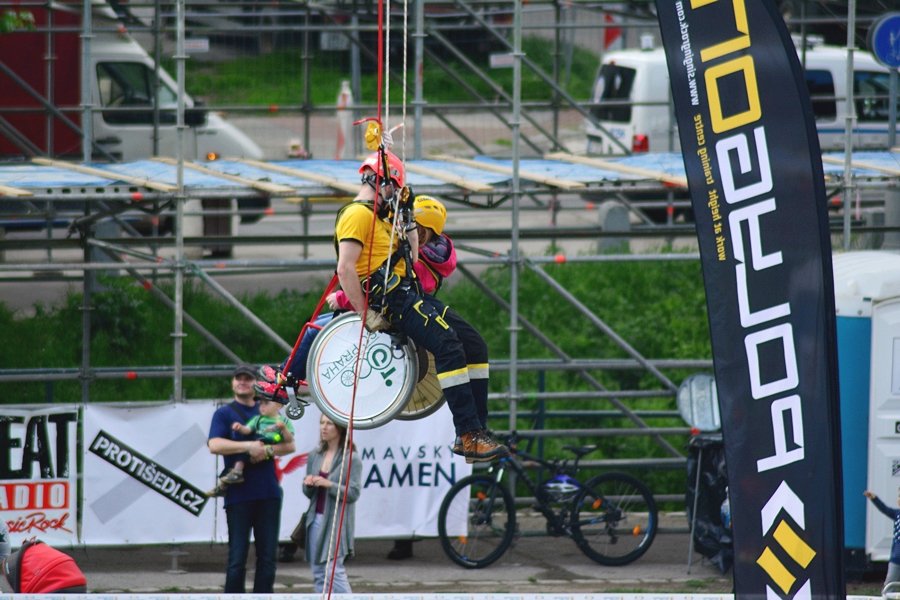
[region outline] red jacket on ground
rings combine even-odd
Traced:
[[[10,555],[7,566],[7,578],[14,592],[35,594],[61,592],[86,593],[86,578],[72,557],[38,540],[30,540],[25,542],[19,550]]]

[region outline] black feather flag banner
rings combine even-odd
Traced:
[[[656,0],[694,212],[707,297],[715,371],[725,444],[735,550],[734,580],[737,599],[844,598],[839,416],[834,301],[828,219],[820,152],[808,94],[794,46],[772,0]]]

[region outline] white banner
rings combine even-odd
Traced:
[[[0,518],[6,521],[13,541],[37,537],[52,545],[71,545],[77,542],[77,431],[78,409],[70,407],[31,409],[16,409],[0,406]]]
[[[179,404],[141,408],[121,408],[89,404],[84,410],[84,465],[83,540],[84,544],[171,543],[210,540],[215,529],[213,505],[203,492],[215,484],[216,460],[208,451],[206,443],[209,425],[214,409],[213,404]]]
[[[443,407],[430,416],[412,421],[394,420],[379,428],[354,431],[355,460],[362,460],[362,492],[356,506],[356,538],[403,537],[437,536],[437,517],[440,504],[446,492],[455,481],[471,473],[471,466],[461,457],[451,454],[450,449],[455,434],[449,409]],[[309,504],[301,489],[306,470],[304,457],[317,445],[320,413],[315,406],[310,406],[301,420],[295,422],[297,455],[279,458],[279,470],[283,470],[284,503],[282,513],[281,538],[285,540]]]
[[[168,543],[227,540],[227,527],[221,500],[204,497],[203,492],[213,487],[222,461],[209,453],[206,443],[210,421],[215,408],[214,404],[178,404],[141,408],[123,408],[89,405],[84,410],[84,485],[81,541],[85,544]],[[455,435],[449,410],[444,407],[431,416],[413,421],[393,421],[379,428],[354,432],[355,459],[363,461],[362,492],[356,507],[356,538],[437,536],[437,514],[444,494],[455,481],[471,473],[471,466],[449,451]],[[294,422],[297,453],[276,459],[276,469],[284,491],[280,538],[286,540],[310,501],[301,492],[308,452],[318,444],[320,412],[311,405],[302,419]]]

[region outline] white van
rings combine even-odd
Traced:
[[[33,19],[34,27],[17,29],[0,36],[0,53],[6,68],[0,75],[0,115],[6,124],[0,136],[0,157],[7,158],[36,155],[78,160],[82,157],[81,131],[83,84],[89,85],[88,94],[93,105],[101,109],[93,113],[92,124],[95,160],[135,161],[156,155],[175,156],[177,133],[175,124],[176,82],[163,70],[159,68],[160,84],[158,91],[159,119],[157,149],[154,153],[153,101],[156,65],[148,54],[118,22],[115,14],[107,5],[95,4],[93,14],[95,26],[89,47],[89,72],[87,78],[82,76],[83,39],[79,31],[82,19],[80,6],[53,4],[48,7],[28,4],[26,11],[13,0],[0,0],[0,13],[21,9]],[[216,156],[262,159],[263,151],[248,136],[216,114],[196,106],[192,98],[185,96],[186,114],[186,159],[193,160]],[[48,103],[58,110],[49,114]]]
[[[676,151],[680,148],[664,51],[661,47],[644,50],[625,50],[608,53],[602,62],[593,90],[591,113],[609,135],[586,120],[587,149],[590,154],[624,154],[626,149],[631,152],[655,152]],[[822,150],[843,150],[846,130],[846,75],[847,51],[843,47],[812,45],[800,59],[805,62],[806,81],[811,97]],[[856,149],[884,149],[888,143],[889,72],[866,51],[854,51],[854,96],[857,118],[852,143]]]
[[[154,131],[152,110],[154,62],[142,47],[129,37],[101,33],[96,35],[91,44],[92,75],[96,78],[96,84],[92,88],[94,105],[106,109],[95,112],[92,121],[93,137],[97,145],[120,161],[133,161],[153,156]],[[216,113],[195,106],[193,99],[186,95],[185,159],[194,160],[220,157],[262,159],[263,153],[259,146],[242,131]],[[177,105],[177,84],[167,72],[159,69],[160,84],[158,92],[160,115],[156,155],[174,157],[177,152],[177,129],[175,125],[175,109]],[[126,107],[134,108],[126,111],[118,110]]]
[[[135,161],[155,156],[176,157],[178,134],[176,124],[177,84],[119,24],[116,16],[106,4],[94,3],[95,28],[89,47],[89,76],[82,77],[83,38],[80,33],[82,18],[80,5],[57,4],[20,6],[16,0],[0,0],[0,15],[16,11],[26,12],[36,27],[22,27],[0,35],[0,55],[5,68],[0,74],[0,160],[17,160],[34,156],[82,160],[82,85],[89,85],[88,93],[95,110],[90,121],[95,161]],[[217,114],[198,106],[190,96],[185,95],[185,160],[224,158],[263,159],[261,148],[243,132]],[[188,236],[224,236],[236,233],[238,222],[258,220],[270,203],[267,198],[217,199],[189,200],[184,234]],[[232,249],[228,245],[207,247],[214,255],[227,256]],[[158,94],[158,124],[154,128],[153,94]],[[18,226],[17,220],[0,220],[0,228]],[[170,215],[161,221],[163,231],[171,227],[174,220]],[[159,72],[159,88],[155,84],[155,72]]]

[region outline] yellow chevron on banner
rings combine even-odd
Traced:
[[[816,553],[783,519],[774,532],[773,536],[778,543],[782,546],[789,556],[805,569],[816,555]]]
[[[756,562],[770,577],[782,591],[785,595],[789,592],[796,579],[775,555],[770,548],[766,547]]]

